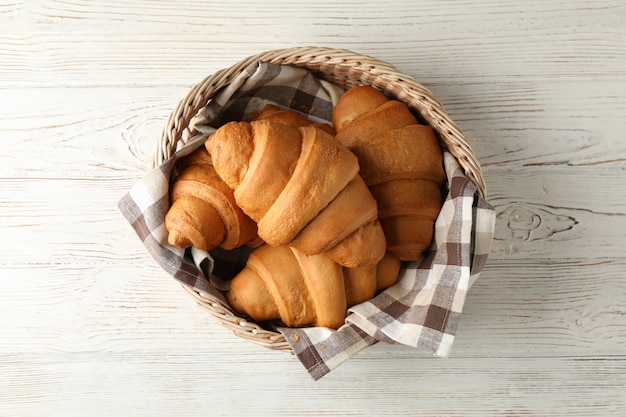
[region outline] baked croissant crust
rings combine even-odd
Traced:
[[[396,283],[401,266],[401,260],[391,252],[387,251],[377,265],[357,268],[343,268],[347,304],[348,308],[371,299],[379,292],[388,288]]]
[[[231,188],[219,178],[211,163],[210,156],[203,146],[189,155],[178,161],[179,174],[175,177],[170,189],[170,197],[171,205],[165,217],[165,226],[168,232],[168,243],[175,246],[185,248],[191,246],[203,250],[210,250],[219,246],[225,249],[233,249],[249,243],[258,244],[256,224],[237,206]]]
[[[322,129],[309,125],[296,128],[271,120],[257,120],[250,122],[231,122],[224,125],[208,138],[205,144],[217,173],[234,191],[235,200],[244,212],[257,223],[259,237],[272,246],[291,245],[308,255],[323,253],[343,266],[352,267],[377,264],[386,251],[386,240],[379,222],[377,204],[360,175],[357,157]]]
[[[321,129],[334,136],[336,132],[330,124],[322,123],[314,123],[309,119],[300,113],[292,109],[281,108],[272,104],[267,104],[259,114],[255,118],[255,120],[272,120],[295,128],[312,125]]]
[[[309,256],[294,247],[262,245],[251,254],[244,269],[231,282],[230,289],[226,296],[231,307],[240,314],[246,314],[258,322],[280,319],[288,327],[300,327],[310,325],[336,329],[344,323],[348,307],[371,298],[380,286],[388,286],[395,282],[401,262],[392,255],[383,257],[385,261],[378,270],[376,266],[356,269],[346,269],[322,254]]]
[[[378,204],[379,218],[387,239],[388,249],[404,260],[417,260],[429,245],[432,239],[435,221],[441,208],[442,200],[441,187],[446,178],[443,166],[443,157],[441,149],[432,128],[419,123],[405,104],[396,100],[390,100],[382,93],[370,86],[359,86],[348,90],[339,100],[332,114],[333,125],[337,132],[336,138],[353,152],[359,158],[360,173]]]

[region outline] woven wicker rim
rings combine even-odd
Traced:
[[[319,77],[346,89],[359,85],[370,85],[405,103],[438,133],[439,139],[443,146],[455,157],[469,179],[476,185],[481,196],[486,198],[486,189],[480,166],[464,135],[446,113],[441,103],[423,86],[388,63],[347,50],[334,49],[323,47],[298,47],[268,51],[250,56],[227,68],[210,75],[193,87],[187,95],[171,113],[163,130],[152,164],[153,169],[169,158],[196,133],[190,125],[191,120],[221,88],[228,85],[249,65],[259,60],[282,65],[288,65],[309,69]],[[281,350],[291,350],[283,335],[277,332],[267,330],[255,323],[244,319],[234,314],[230,307],[210,294],[202,293],[183,286],[189,295],[221,324],[238,336],[270,349]]]

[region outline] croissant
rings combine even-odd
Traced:
[[[232,190],[219,177],[211,164],[210,156],[203,146],[178,162],[179,174],[173,181],[170,191],[171,205],[165,217],[165,226],[168,233],[168,242],[172,245],[183,248],[191,246],[204,250],[210,250],[218,246],[224,249],[232,249],[247,244],[256,245],[261,243],[258,241],[256,224],[236,205]]]
[[[310,125],[296,128],[270,120],[256,120],[251,122],[231,122],[224,125],[208,138],[205,145],[211,156],[216,172],[234,191],[235,200],[244,212],[257,223],[259,236],[265,242],[273,246],[290,245],[309,255],[324,253],[342,266],[351,267],[377,264],[386,251],[386,240],[378,219],[377,204],[359,173],[357,157],[322,129]]]
[[[395,284],[398,276],[401,265],[401,260],[391,252],[387,251],[377,265],[357,268],[344,268],[344,279],[347,302],[347,306],[351,307],[373,298],[375,294]]]
[[[267,104],[255,118],[255,120],[272,120],[295,128],[312,125],[321,129],[334,136],[336,132],[330,124],[324,123],[314,123],[309,119],[297,111],[290,109],[279,108],[278,106],[271,104]]]
[[[432,240],[435,221],[441,208],[442,201],[441,186],[446,178],[443,166],[443,157],[441,149],[432,128],[419,123],[405,104],[396,100],[390,100],[382,93],[370,86],[359,86],[348,90],[338,101],[332,113],[333,125],[337,132],[336,139],[349,148],[358,158],[361,168],[360,173],[378,204],[379,219],[387,239],[387,248],[403,260],[417,260]]]
[[[353,270],[346,269],[322,254],[309,256],[297,249],[291,247],[262,245],[251,254],[244,269],[231,281],[226,297],[231,307],[240,314],[246,314],[256,321],[262,321],[280,319],[288,327],[299,327],[310,325],[338,329],[344,322],[347,308],[372,297],[378,285],[376,266]],[[392,258],[380,270],[380,281],[385,285],[395,281],[398,273],[400,260],[394,263]],[[359,283],[363,283],[365,288],[359,288]],[[351,270],[351,276],[344,273]]]

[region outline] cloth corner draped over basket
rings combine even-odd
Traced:
[[[404,263],[397,283],[371,300],[351,308],[344,325],[337,330],[316,327],[302,328],[278,328],[313,379],[319,379],[364,348],[380,341],[414,347],[444,358],[450,353],[468,289],[482,270],[490,248],[495,222],[495,212],[492,206],[480,197],[476,185],[468,180],[452,155],[444,151],[444,160],[448,183],[448,193],[436,223],[433,243],[420,262]],[[149,252],[163,269],[183,284],[223,299],[222,295],[210,281],[215,259],[207,252],[176,248],[168,244],[164,218],[169,206],[168,187],[175,160],[198,148],[215,128],[230,120],[243,120],[269,103],[298,110],[313,119],[330,121],[333,106],[345,90],[317,78],[305,69],[256,61],[213,97],[192,122],[199,135],[191,140],[171,158],[149,173],[119,201],[119,209],[136,232]]]

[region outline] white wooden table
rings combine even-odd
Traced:
[[[0,232],[0,416],[300,416],[403,416],[626,416],[626,344],[626,3],[622,1],[559,0],[501,1],[328,1],[159,1],[15,0],[0,2]],[[451,358],[439,360],[407,348],[378,345],[362,352],[316,383],[293,356],[260,348],[230,334],[193,303],[176,282],[155,264],[116,207],[118,199],[145,174],[167,116],[189,88],[207,75],[263,50],[306,45],[346,48],[387,61],[427,86],[441,101],[468,138],[484,170],[489,200],[497,208],[496,234],[489,263],[469,295]]]

